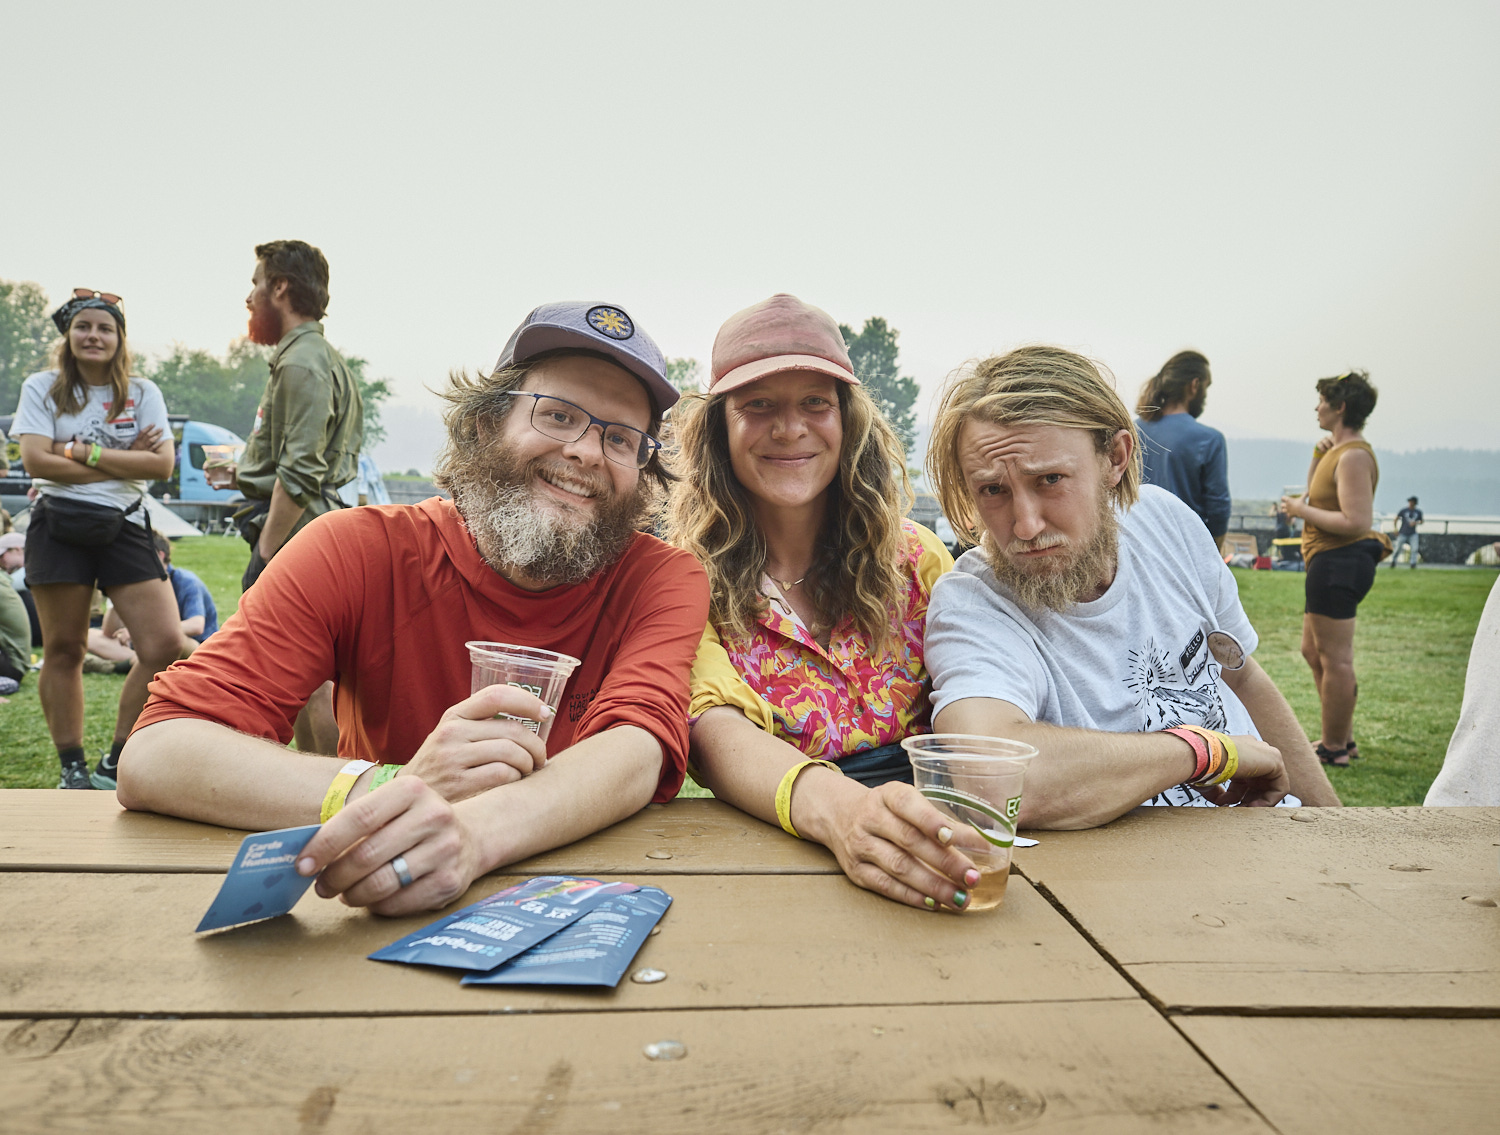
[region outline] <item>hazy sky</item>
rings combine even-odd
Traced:
[[[791,291],[851,324],[879,314],[900,330],[903,363],[930,394],[962,360],[1029,341],[1061,342],[1107,363],[1128,402],[1167,356],[1188,345],[1208,354],[1216,376],[1205,420],[1234,437],[1313,437],[1313,380],[1355,365],[1368,368],[1382,395],[1367,432],[1379,447],[1495,447],[1500,413],[1500,4],[1204,4],[442,4],[46,4],[9,0],[2,11],[0,277],[39,281],[55,299],[81,284],[125,295],[133,346],[159,352],[175,341],[220,352],[242,329],[255,242],[293,236],[320,245],[332,264],[329,338],[396,382],[392,434],[430,422],[435,386],[452,366],[489,367],[515,324],[539,301],[578,297],[622,304],[668,353],[704,360],[725,316],[776,291]]]

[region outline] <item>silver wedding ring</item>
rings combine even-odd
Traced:
[[[390,865],[394,871],[402,888],[409,886],[415,881],[409,870],[408,865],[403,856],[398,856],[390,861]]]

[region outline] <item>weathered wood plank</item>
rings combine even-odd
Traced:
[[[1140,1001],[1028,1005],[575,1014],[509,1017],[146,1021],[85,1019],[14,1022],[0,1043],[7,1127],[34,1132],[455,1132],[812,1133],[920,1132],[984,1126],[1074,1133],[1245,1132],[1269,1130],[1172,1028]],[[648,1061],[643,1047],[668,1038],[684,1044],[687,1055],[674,1062]]]
[[[1142,809],[1094,832],[1046,832],[1040,846],[1018,852],[1017,863],[1026,876],[1053,896],[1094,940],[1154,997],[1176,1012],[1274,1008],[1326,1012],[1381,1010],[1500,1013],[1500,809],[1409,809]]]
[[[26,870],[224,873],[246,832],[120,809],[113,793],[0,790],[0,870]],[[627,820],[574,845],[549,852],[505,869],[525,874],[627,872],[644,875],[779,873],[792,874],[838,874],[837,861],[825,848],[796,839],[715,799],[685,799],[650,807]]]
[[[1323,1135],[1334,1131],[1480,1133],[1491,1135],[1500,1127],[1500,1020],[1194,1017],[1176,1018],[1179,1027],[1283,1135]]]
[[[1000,910],[956,917],[911,909],[860,890],[841,876],[682,876],[662,881],[676,901],[635,964],[663,969],[669,979],[653,986],[622,982],[618,991],[588,992],[496,986],[462,988],[450,972],[367,961],[364,955],[431,921],[434,915],[388,920],[307,894],[290,916],[197,938],[192,931],[220,883],[213,876],[7,872],[0,876],[0,1014],[318,1014],[682,1008],[1135,998],[1135,992],[1026,882],[1016,880]],[[475,884],[463,901],[472,902],[518,880],[493,876]]]

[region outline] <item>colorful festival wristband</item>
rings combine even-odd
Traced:
[[[373,791],[396,777],[404,766],[397,764],[384,764],[372,779],[369,791]]]
[[[1195,781],[1208,770],[1211,760],[1211,753],[1207,741],[1192,730],[1180,726],[1161,731],[1182,739],[1192,747],[1195,755],[1195,770],[1188,779],[1189,783]]]
[[[102,445],[94,443],[87,458],[86,463],[89,467],[97,467],[103,451]]]
[[[1228,779],[1232,753],[1234,770],[1238,765],[1238,754],[1233,742],[1226,734],[1186,723],[1183,727],[1201,736],[1208,742],[1211,752],[1211,760],[1208,768],[1199,776],[1189,782],[1192,786],[1200,787],[1220,784]]]
[[[793,785],[802,771],[810,765],[819,765],[835,771],[839,771],[836,765],[829,761],[817,759],[807,759],[793,766],[783,777],[778,787],[775,798],[775,809],[778,820],[785,831],[796,838],[802,838],[793,826],[790,816],[790,807]]]
[[[364,771],[374,766],[374,762],[356,759],[346,763],[332,781],[322,803],[320,814],[320,821],[325,823],[344,807],[349,793],[357,779]]]

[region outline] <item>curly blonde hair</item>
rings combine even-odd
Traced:
[[[831,484],[823,529],[808,577],[808,595],[830,626],[849,616],[878,653],[891,638],[890,612],[901,604],[908,578],[901,564],[906,547],[901,522],[913,499],[901,443],[864,387],[836,383],[843,434],[838,475]],[[729,450],[724,394],[686,394],[673,410],[674,468],[682,480],[675,486],[667,508],[665,535],[667,541],[696,555],[708,572],[711,595],[710,622],[722,633],[746,636],[768,605],[761,588],[768,551],[746,492],[733,472]]]
[[[953,377],[943,395],[929,441],[926,463],[929,481],[936,488],[943,511],[956,531],[978,543],[984,534],[957,452],[963,424],[971,418],[1006,426],[1037,425],[1088,430],[1093,435],[1098,454],[1107,455],[1119,430],[1132,435],[1132,456],[1120,481],[1111,491],[1117,504],[1127,509],[1137,501],[1142,477],[1139,437],[1130,414],[1100,365],[1074,352],[1051,346],[1027,346],[968,365]]]

